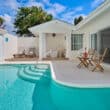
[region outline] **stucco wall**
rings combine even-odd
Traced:
[[[10,34],[5,34],[3,38],[4,38],[3,41],[3,53],[4,59],[8,58],[12,58],[14,53],[17,53],[17,37]]]
[[[22,47],[24,49],[34,48],[38,49],[39,45],[39,41],[38,37],[19,37],[18,40],[18,53]]]
[[[0,36],[0,61],[4,60],[3,59],[3,38],[1,34]]]
[[[53,38],[52,34],[46,34],[46,45],[47,51],[51,49],[56,50],[61,49],[65,49],[66,47],[66,41],[65,36],[67,35],[63,34],[56,34],[55,38],[54,36]]]
[[[52,34],[46,34],[46,51],[49,51],[50,49],[54,50],[58,50],[62,49],[62,50],[66,48],[66,43],[65,36],[67,35],[63,34],[56,34],[55,38],[54,36],[53,38]],[[39,37],[34,37],[36,38],[32,37],[28,38],[30,37],[19,37],[18,40],[18,52],[19,52],[24,49],[27,50],[28,49],[32,47],[34,47],[38,50],[36,51],[39,51]],[[23,49],[21,49],[22,47]]]
[[[94,33],[98,32],[106,28],[110,27],[110,8],[108,9],[93,19],[86,24],[84,25],[79,29],[73,32],[73,33],[77,33],[84,34],[84,37],[83,42],[84,40],[83,44],[83,48],[88,47],[86,48],[90,48],[90,35]],[[73,56],[77,56],[78,51],[71,51],[71,59]]]

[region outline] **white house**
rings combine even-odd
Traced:
[[[58,20],[56,20],[56,19],[42,24],[29,28],[29,32],[30,31],[37,37],[30,37],[32,38],[26,37],[18,38],[8,34],[8,33],[2,30],[0,30],[0,59],[9,58],[11,58],[13,55],[14,54],[18,52],[20,48],[24,48],[35,47],[38,51],[39,55],[39,59],[42,59],[47,57],[47,52],[50,50],[55,50],[59,51],[65,50],[66,52],[66,58],[72,59],[76,57],[79,50],[86,47],[87,48],[93,48],[100,52],[105,48],[110,48],[110,0],[106,0],[105,2],[96,9],[82,21],[76,26],[74,26],[65,22]]]
[[[76,56],[77,56],[77,52],[81,49],[86,47],[87,48],[93,48],[100,52],[101,50],[105,48],[105,47],[110,48],[110,11],[110,0],[106,0],[103,4],[99,6],[96,10],[92,12],[89,16],[76,26],[75,27],[63,22],[58,20],[54,20],[40,25],[35,26],[28,29],[35,35],[39,35],[39,55],[41,60],[42,58],[46,57],[45,55],[47,47],[48,49],[48,44],[50,47],[51,48],[54,43],[59,48],[64,43],[64,46],[66,47],[62,47],[66,49],[66,57],[70,59]],[[60,35],[56,36],[56,39],[60,38],[61,39],[57,41],[51,40],[52,38],[52,33],[58,34]],[[64,42],[64,37],[66,36],[66,40]],[[52,44],[49,44],[50,42]],[[61,45],[58,44],[61,43]],[[62,40],[61,38],[62,36]]]

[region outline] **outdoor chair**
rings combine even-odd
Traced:
[[[22,46],[20,49],[19,47],[18,53],[14,54],[13,55],[14,58],[24,58],[25,56],[25,50]]]
[[[89,49],[88,52],[88,60],[87,58],[88,62],[88,67],[89,65],[93,66],[93,65],[92,61],[96,51],[94,50],[96,49]]]
[[[49,57],[52,58],[57,58],[58,54],[58,51],[56,50],[50,49],[50,50],[46,52],[46,55],[49,59]]]
[[[92,71],[93,72],[97,69],[99,69],[102,73],[104,70],[104,69],[101,64],[102,64],[105,56],[107,52],[108,48],[105,48],[105,49],[102,55],[99,56],[99,58],[96,58],[92,60],[95,65],[95,66]]]
[[[32,58],[36,57],[36,48],[29,48],[28,53],[27,51],[26,57]]]
[[[77,66],[77,67],[81,68],[81,66],[85,66],[87,69],[89,65],[92,65],[93,67],[93,64],[91,60],[93,58],[95,51],[94,49],[89,49],[87,54],[89,54],[85,57],[82,55],[81,55],[78,57],[76,58],[78,58],[80,62]]]

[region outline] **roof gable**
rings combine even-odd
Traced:
[[[36,33],[42,33],[40,32],[45,33],[66,33],[72,30],[73,25],[59,20],[54,20],[47,22],[33,27],[29,28],[30,31],[35,34]]]

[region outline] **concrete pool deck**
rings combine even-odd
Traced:
[[[93,71],[86,69],[88,68],[77,68],[77,64],[79,63],[74,63],[74,61],[53,61],[52,64],[53,67],[52,72],[52,76],[55,81],[61,84],[68,86],[74,87],[87,88],[85,87],[89,88],[93,88],[110,87],[110,65],[106,64],[104,64],[104,70],[105,68],[104,72],[96,71],[98,72],[91,72]]]
[[[0,62],[0,64],[34,64],[41,63],[50,64],[52,73],[52,79],[58,83],[63,85],[66,86],[72,87],[85,88],[99,88],[110,87],[110,65],[108,64],[104,64],[104,70],[105,68],[104,72],[96,71],[98,72],[91,72],[93,71],[89,70],[88,69],[83,67],[79,69],[80,68],[77,68],[78,61],[77,63],[74,61],[24,61],[20,62],[22,61],[12,62],[8,62],[4,61],[6,62]]]

